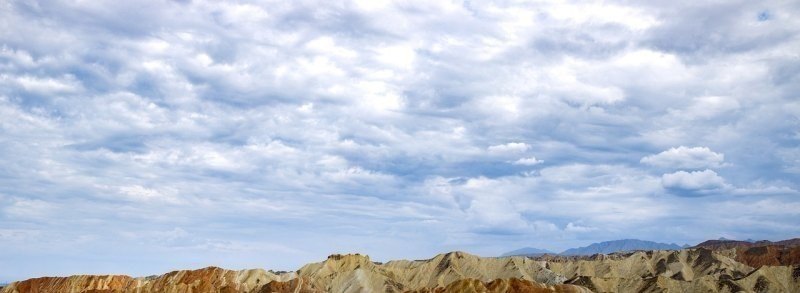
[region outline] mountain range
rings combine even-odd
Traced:
[[[778,246],[793,247],[800,246],[800,238],[796,238],[785,240],[778,241],[774,242],[768,240],[764,240],[756,241],[749,239],[745,241],[735,240],[721,238],[717,240],[711,240],[705,241],[693,247],[699,247],[715,249],[745,248],[751,247],[766,246]]]
[[[502,254],[501,256],[505,257],[506,256],[539,256],[545,254],[558,254],[556,253],[545,249],[541,249],[530,247],[526,247],[519,249],[515,250]]]
[[[720,246],[718,242],[677,250],[650,250],[620,253],[585,255],[542,255],[538,257],[481,257],[463,252],[450,252],[422,260],[395,260],[383,263],[372,261],[369,256],[357,254],[335,254],[320,262],[307,264],[295,271],[281,272],[253,269],[236,271],[213,267],[194,270],[177,270],[159,276],[133,277],[122,275],[78,275],[66,277],[43,277],[14,282],[0,289],[0,293],[27,293],[50,292],[79,293],[195,293],[215,292],[238,293],[299,292],[309,293],[326,292],[411,292],[415,293],[476,292],[762,292],[800,292],[800,241],[794,239],[780,242],[735,242]]]
[[[562,252],[557,253],[546,250],[528,247],[508,252],[500,256],[537,256],[545,254],[574,255],[583,255],[608,254],[618,252],[642,250],[678,250],[682,248],[688,247],[688,245],[683,247],[676,244],[669,244],[643,240],[633,239],[624,239],[620,240],[608,241],[598,243],[594,243],[587,246],[567,249]]]

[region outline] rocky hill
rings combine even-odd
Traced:
[[[717,240],[707,240],[693,247],[697,248],[701,247],[715,250],[737,248],[744,248],[764,246],[769,246],[769,245],[792,248],[800,246],[800,238],[796,238],[778,241],[773,242],[768,240],[752,241],[733,240],[721,238]]]
[[[481,257],[462,252],[451,252],[423,260],[399,260],[382,263],[372,262],[368,256],[356,254],[332,255],[323,261],[305,265],[295,272],[275,273],[259,269],[235,271],[212,267],[196,270],[175,271],[159,276],[137,278],[126,276],[94,276],[44,277],[11,283],[0,291],[4,293],[52,292],[99,293],[103,292],[138,293],[238,292],[247,293],[278,292],[741,292],[800,292],[800,266],[781,266],[765,265],[754,268],[729,256],[729,251],[716,251],[704,248],[670,251],[646,251],[588,256],[545,256],[540,258],[520,257]]]
[[[796,265],[800,265],[800,238],[772,242],[767,240],[756,241],[718,240],[711,240],[703,242],[694,247],[699,248],[705,248],[714,250],[720,253],[726,254],[740,262],[756,268],[763,266]]]
[[[223,269],[215,267],[202,268],[204,269],[174,271],[160,276],[135,278],[122,275],[79,275],[67,277],[45,277],[29,279],[24,281],[11,283],[0,292],[91,292],[96,293],[109,292],[258,292],[264,285],[274,282],[289,281],[297,278],[295,273],[288,273],[277,275],[262,269],[257,269],[237,271]]]
[[[371,292],[399,292],[429,288],[445,287],[453,282],[469,278],[488,282],[497,279],[515,278],[547,285],[562,284],[566,279],[545,268],[542,263],[525,257],[501,258],[484,258],[462,252],[453,252],[438,255],[431,259],[414,261],[401,260],[378,264],[371,262],[368,257],[356,254],[344,255],[333,255],[323,262],[308,264],[297,271],[298,275],[312,280],[314,287],[330,292],[347,292],[352,288],[362,288]]]

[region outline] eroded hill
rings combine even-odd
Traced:
[[[641,251],[632,253],[575,257],[480,257],[462,252],[441,254],[426,260],[399,260],[382,263],[372,262],[368,256],[356,254],[332,255],[322,262],[307,264],[295,272],[277,274],[260,269],[235,271],[212,267],[196,270],[175,271],[159,276],[140,278],[124,276],[81,276],[36,278],[13,283],[2,289],[1,293],[56,292],[135,292],[139,293],[158,292],[174,293],[197,292],[475,292],[800,292],[800,265],[761,265],[756,268],[740,261],[731,249],[714,250],[702,248],[669,251]]]

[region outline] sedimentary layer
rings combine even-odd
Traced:
[[[767,247],[765,252],[751,251],[742,256],[734,248],[715,250],[699,248],[670,251],[642,251],[630,253],[579,257],[480,257],[462,252],[451,252],[423,260],[398,260],[385,263],[373,262],[368,256],[356,254],[333,254],[323,261],[305,265],[295,272],[277,273],[260,269],[235,271],[212,267],[196,270],[173,271],[159,276],[135,278],[121,275],[53,277],[36,278],[12,283],[2,289],[0,293],[57,292],[81,293],[100,292],[138,293],[231,292],[253,293],[270,292],[743,292],[800,292],[800,265],[781,265],[784,259],[793,259],[794,254],[774,253],[775,248]]]

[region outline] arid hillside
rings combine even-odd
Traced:
[[[518,257],[481,257],[462,252],[451,252],[423,260],[398,260],[381,263],[371,261],[368,256],[357,254],[335,254],[320,262],[307,264],[294,272],[276,273],[259,269],[235,271],[212,267],[195,270],[174,271],[159,276],[140,278],[125,276],[98,276],[42,277],[11,283],[0,292],[7,293],[62,292],[77,293],[126,292],[135,293],[241,292],[245,293],[278,292],[800,292],[800,265],[779,265],[786,261],[796,261],[797,253],[774,245],[748,247],[741,256],[735,248],[708,249],[703,247],[682,250],[640,251],[631,253],[574,257],[545,256],[540,258]]]
[[[756,268],[763,266],[796,265],[800,265],[800,238],[791,239],[773,242],[765,240],[752,242],[731,240],[711,240],[700,243],[694,248],[705,248],[714,250],[731,256],[736,260],[749,266]]]

